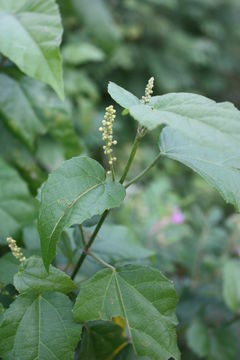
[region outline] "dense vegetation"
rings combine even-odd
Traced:
[[[0,358],[21,360],[78,359],[118,360],[149,359],[183,359],[234,360],[239,358],[240,280],[240,219],[236,212],[240,210],[240,154],[239,150],[240,130],[239,96],[240,28],[239,18],[240,6],[238,0],[90,0],[34,0],[0,0],[0,313]]]

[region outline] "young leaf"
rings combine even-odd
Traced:
[[[240,284],[239,280],[240,276],[240,265],[239,261],[235,260],[231,260],[233,261],[228,261],[225,265],[223,271],[223,295],[225,302],[230,309],[234,312],[238,312],[240,309]]]
[[[115,357],[127,343],[127,339],[124,335],[123,329],[118,325],[111,322],[97,322],[93,323],[89,323],[86,327],[82,337],[80,351],[79,355],[79,359],[103,360],[110,359],[116,358]]]
[[[65,294],[51,292],[42,295],[26,294],[20,295],[11,305],[9,309],[4,312],[2,321],[0,327],[0,350],[1,356],[5,359],[31,360],[35,359],[42,360],[52,360],[56,359],[63,360],[67,359],[74,360],[74,351],[80,338],[81,332],[81,326],[73,322],[72,315],[72,303]]]
[[[226,201],[234,205],[240,211],[240,190],[239,186],[240,180],[240,151],[236,149],[233,150],[227,146],[224,151],[216,149],[214,141],[212,146],[208,146],[208,145],[201,136],[198,141],[192,139],[169,127],[163,129],[160,138],[160,150],[162,154],[172,159],[174,159],[188,166],[198,173],[208,182],[217,189]]]
[[[96,161],[87,157],[76,157],[63,163],[59,168],[50,175],[41,192],[41,202],[38,226],[40,235],[43,261],[47,269],[56,252],[56,245],[60,235],[64,229],[74,224],[79,224],[97,214],[101,214],[104,210],[119,206],[122,202],[125,196],[125,190],[123,186],[118,183],[106,179],[106,173],[102,166]]]
[[[140,100],[134,95],[133,94],[114,83],[113,82],[109,82],[108,89],[108,91],[110,95],[118,104],[124,108],[128,109],[133,106],[135,105],[139,105],[140,104]]]
[[[41,293],[45,291],[54,291],[59,292],[68,293],[76,289],[76,286],[69,276],[60,270],[50,265],[49,274],[46,270],[43,264],[42,259],[34,256],[29,258],[19,266],[18,273],[14,277],[14,285],[19,292],[22,293],[30,292]]]
[[[120,316],[125,319],[132,342],[136,353],[140,356],[147,356],[153,360],[168,360],[171,356],[175,359],[179,359],[179,351],[177,347],[175,327],[177,323],[175,313],[175,309],[177,301],[177,296],[172,283],[157,270],[152,268],[134,265],[129,265],[116,270],[106,269],[98,272],[95,276],[84,282],[82,286],[74,307],[74,317],[76,321],[84,322],[101,319],[102,320],[111,320],[113,317]]]
[[[31,196],[27,187],[26,183],[21,179],[16,170],[11,167],[7,164],[0,158],[0,227],[1,231],[0,238],[0,244],[6,244],[6,236],[14,236],[21,228],[25,224],[29,223],[36,217],[37,213],[37,201],[33,198]]]
[[[60,14],[55,0],[37,0],[33,2],[26,0],[17,1],[13,0],[0,0],[0,52],[16,64],[23,72],[32,77],[47,83],[56,91],[62,100],[64,97],[64,93],[62,75],[62,67],[59,49],[62,36],[62,28]]]

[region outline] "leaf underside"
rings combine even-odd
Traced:
[[[240,111],[229,102],[219,103],[200,95],[188,93],[172,93],[160,96],[153,97],[148,105],[140,104],[134,104],[134,99],[132,94],[127,92],[123,89],[114,84],[109,87],[109,93],[121,106],[128,107],[130,114],[143,126],[151,130],[159,126],[167,125],[167,128],[163,130],[160,140],[160,149],[163,154],[188,166],[198,173],[220,192],[224,199],[235,206],[239,212],[240,209],[240,151],[239,147],[240,135]]]

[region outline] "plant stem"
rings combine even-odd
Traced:
[[[84,248],[87,244],[84,234],[82,224],[80,224],[79,227],[80,232],[81,236],[81,238]]]
[[[161,153],[159,153],[148,167],[145,168],[140,174],[135,177],[125,185],[126,190],[130,185],[131,185],[142,178],[157,162],[161,156]]]
[[[142,127],[138,127],[137,132],[133,145],[128,161],[125,168],[122,176],[119,182],[122,184],[123,184],[130,169],[131,165],[133,161],[137,150],[141,139],[144,136],[143,131],[144,130]]]
[[[77,273],[85,259],[87,255],[89,250],[93,243],[99,231],[107,216],[109,212],[109,210],[105,210],[100,219],[95,229],[85,247],[81,255],[71,276],[72,279],[74,279]]]
[[[115,267],[109,264],[95,254],[91,252],[90,252],[87,254],[91,256],[105,267],[107,267],[114,271],[115,269]]]
[[[89,252],[89,250],[93,243],[97,235],[107,216],[110,210],[105,210],[100,219],[96,227],[89,240],[84,248],[82,253],[72,273],[71,278],[74,279],[81,266]],[[135,156],[137,149],[141,139],[145,134],[147,130],[143,127],[139,126],[137,130],[137,132],[132,148],[128,161],[125,168],[122,176],[119,182],[122,184],[125,180]]]

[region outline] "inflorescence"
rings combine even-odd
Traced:
[[[151,77],[148,81],[147,85],[145,89],[145,95],[141,97],[143,98],[141,100],[144,104],[148,104],[150,102],[151,96],[153,92],[154,82],[154,77]]]
[[[26,259],[26,258],[21,251],[21,248],[17,246],[16,242],[17,241],[10,237],[7,238],[8,245],[11,250],[12,253],[15,258],[17,258],[20,262],[24,262]]]
[[[112,171],[108,171],[108,175],[109,173],[110,175],[113,170],[113,164],[117,159],[118,158],[112,156],[113,148],[112,150],[112,145],[116,145],[117,141],[113,139],[113,123],[115,119],[116,115],[115,116],[116,111],[113,107],[112,105],[111,105],[106,108],[106,110],[102,124],[103,126],[99,128],[99,131],[102,132],[102,139],[105,143],[104,147],[103,145],[104,154],[108,156],[108,162]]]

